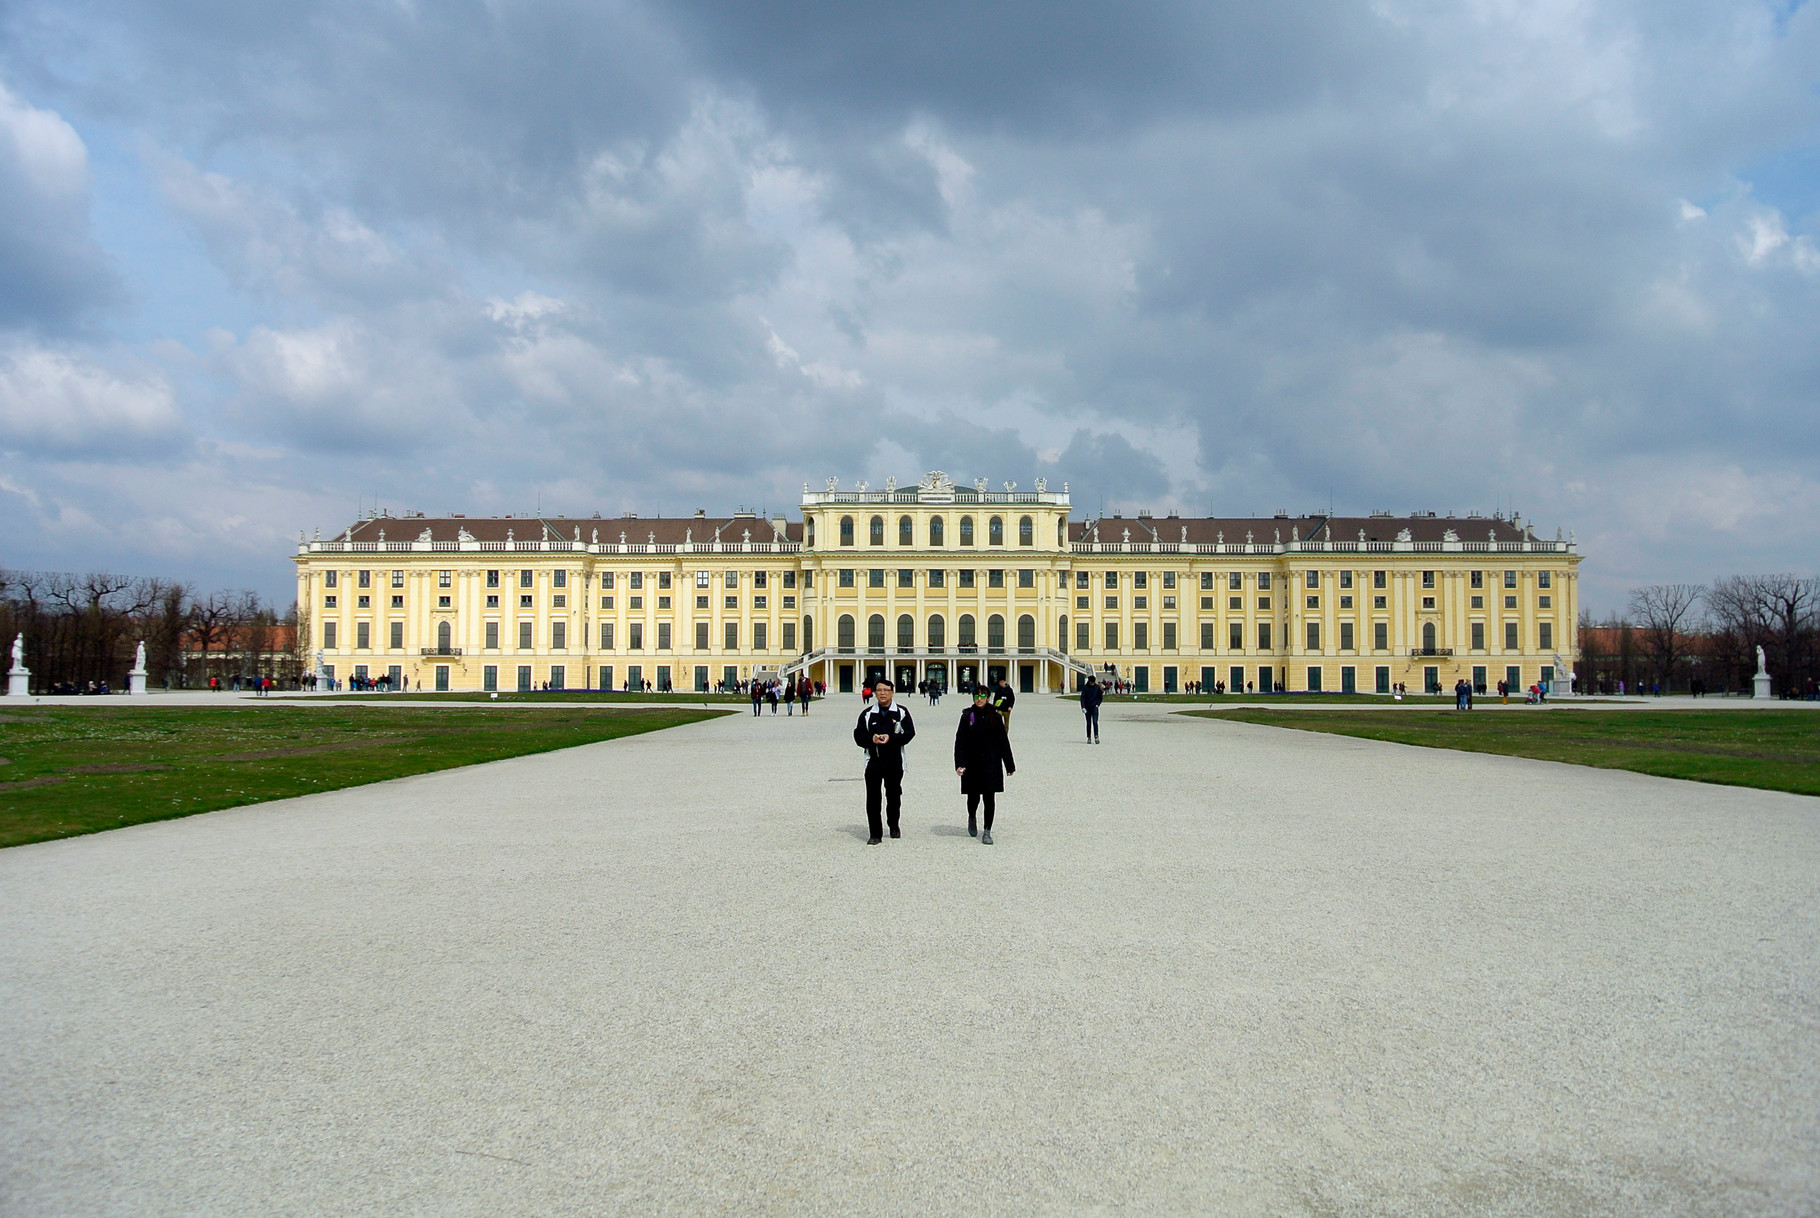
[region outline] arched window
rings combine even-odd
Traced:
[[[939,547],[944,545],[944,521],[942,516],[936,516],[931,519],[929,529],[929,544],[933,547]]]
[[[854,531],[854,519],[850,516],[843,516],[840,521],[839,528],[839,544],[843,546],[851,546],[855,544]]]
[[[882,651],[885,646],[885,618],[879,614],[872,614],[868,620],[868,650],[875,651]]]
[[[452,630],[451,623],[445,620],[439,623],[437,629],[437,644],[439,651],[446,654],[450,651],[452,644]]]
[[[837,645],[840,650],[849,652],[855,648],[855,619],[850,615],[842,615],[837,621]]]
[[[937,613],[929,618],[927,630],[927,646],[933,650],[940,650],[946,647],[944,618]]]
[[[1032,615],[1021,615],[1018,620],[1018,648],[1025,650],[1033,650],[1036,645],[1036,625]]]
[[[914,620],[909,614],[901,614],[897,621],[897,646],[901,649],[912,649],[914,645]]]
[[[814,518],[810,517],[805,520],[805,542],[808,547],[813,547],[815,543],[815,531]]]
[[[1436,648],[1436,639],[1437,635],[1435,622],[1428,622],[1423,625],[1422,631],[1423,647],[1426,652],[1433,653]]]
[[[963,546],[971,546],[975,543],[973,518],[969,516],[964,516],[960,519],[959,530],[959,544]]]
[[[962,614],[958,620],[958,646],[964,650],[970,650],[976,647],[976,629],[974,616],[968,614]]]
[[[1058,639],[1057,646],[1062,653],[1066,654],[1068,646],[1068,615],[1062,615],[1059,619]]]
[[[1057,546],[1064,549],[1067,549],[1067,522],[1065,517],[1057,520]]]
[[[1004,545],[1004,526],[1002,517],[994,516],[989,519],[988,530],[988,545]]]
[[[1005,646],[1005,624],[1003,616],[994,614],[988,617],[987,628],[987,645],[989,649],[1002,651]]]
[[[882,516],[875,516],[871,518],[869,529],[869,536],[870,544],[876,546],[883,546],[885,539],[885,526]]]
[[[914,527],[912,518],[906,515],[901,517],[898,523],[898,545],[903,546],[912,546],[914,542]]]
[[[807,652],[813,650],[813,617],[805,616],[802,620],[802,634],[803,638],[802,651]]]
[[[1018,529],[1019,546],[1032,546],[1034,542],[1034,526],[1033,519],[1027,516],[1020,518]]]

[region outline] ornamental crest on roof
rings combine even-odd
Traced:
[[[941,493],[951,492],[954,488],[954,481],[941,471],[931,471],[926,473],[919,485],[919,490],[928,492]]]

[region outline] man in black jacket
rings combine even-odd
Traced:
[[[998,712],[1008,735],[1011,713],[1017,698],[1007,679],[1001,677],[993,691],[991,702],[992,708]]]
[[[915,737],[915,726],[907,709],[894,703],[894,688],[890,682],[881,679],[874,686],[876,705],[862,710],[854,730],[855,744],[868,751],[865,778],[867,793],[867,811],[870,835],[867,845],[879,845],[882,839],[881,803],[891,838],[899,838],[903,766],[902,749]]]
[[[1099,719],[1100,709],[1105,692],[1093,676],[1089,676],[1080,691],[1080,702],[1086,721],[1087,740],[1096,744],[1099,739]]]

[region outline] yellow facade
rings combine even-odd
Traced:
[[[1074,519],[1064,491],[964,488],[933,474],[913,488],[806,490],[797,522],[741,514],[722,519],[607,520],[370,518],[335,539],[299,543],[299,609],[324,677],[404,678],[420,689],[621,688],[634,681],[683,691],[802,671],[838,692],[876,675],[955,686],[998,675],[1031,692],[1069,687],[1089,670],[1153,692],[1177,692],[1191,682],[1234,688],[1380,692],[1399,682],[1414,690],[1463,678],[1490,687],[1513,677],[1518,689],[1572,671],[1579,557],[1571,541],[1539,539],[1518,522],[1495,518]]]

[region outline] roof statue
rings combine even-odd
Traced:
[[[802,492],[805,497],[810,493],[810,485],[806,480],[802,487]]]
[[[420,533],[416,539],[420,543],[429,543],[432,539],[432,530],[426,526]]]
[[[1331,528],[1331,523],[1324,525],[1323,532],[1324,540],[1331,541],[1332,539]]]
[[[1188,540],[1188,530],[1185,524],[1181,526],[1181,543],[1186,544]]]
[[[1223,529],[1216,532],[1216,543],[1222,546],[1224,545],[1224,538]]]
[[[838,482],[838,477],[829,477],[827,480],[827,492],[832,493],[837,490]]]
[[[619,545],[623,548],[626,544],[626,533],[622,530],[619,534]]]
[[[982,477],[974,479],[974,486],[976,491],[983,494],[986,493],[988,486],[988,480]]]
[[[1063,492],[1064,494],[1068,493],[1069,489],[1069,483],[1065,481],[1063,484]]]
[[[579,525],[574,526],[573,539],[575,543],[579,544],[581,539]]]
[[[1407,528],[1402,528],[1396,536],[1396,541],[1403,543],[1409,543],[1412,539],[1412,535],[1411,530]]]
[[[1366,542],[1367,538],[1366,530],[1362,528],[1358,530],[1358,541],[1362,543]]]
[[[1039,494],[1047,491],[1047,478],[1038,476],[1035,480],[1034,485],[1035,489]]]
[[[941,471],[930,471],[924,476],[919,489],[926,491],[941,493],[952,491],[954,484],[951,478]]]
[[[378,541],[382,544],[385,540],[385,531],[383,527],[378,532]]]
[[[1451,527],[1444,530],[1442,540],[1447,543],[1458,542],[1460,538],[1456,531]]]
[[[1123,543],[1128,545],[1130,540],[1130,530],[1128,526],[1122,529],[1122,539]]]
[[[895,493],[897,486],[897,481],[894,475],[887,477],[886,484],[886,491],[889,493]]]
[[[651,530],[648,534],[648,545],[655,545],[655,532]]]
[[[1253,533],[1251,530],[1247,530],[1246,535],[1246,543],[1248,547],[1253,543]]]
[[[749,546],[751,539],[751,532],[749,527],[742,530],[742,542]]]
[[[1291,539],[1292,543],[1299,543],[1299,526],[1292,526],[1292,535]]]
[[[344,544],[348,544],[352,542],[352,527],[350,526],[345,530],[344,537]]]
[[[1275,527],[1273,530],[1275,544],[1280,546],[1282,540],[1280,527]]]
[[[506,541],[509,543],[513,543],[515,539],[514,537],[515,529],[510,527],[509,527],[507,531]]]
[[[458,542],[472,542],[476,539],[465,526],[459,526],[457,536]]]
[[[313,530],[313,540],[320,540],[321,534],[320,526]]]
[[[1006,493],[1011,493],[1016,491],[1017,487],[1017,483],[1014,481],[1006,481],[1003,485]]]
[[[869,484],[867,480],[861,480],[856,483],[856,488],[859,493],[863,494],[867,492]]]
[[[1495,527],[1488,529],[1488,541],[1495,543],[1497,539],[1497,535]]]
[[[591,544],[599,544],[599,529],[596,527],[591,530]]]
[[[685,529],[685,534],[684,545],[692,545],[692,527],[690,527]]]

